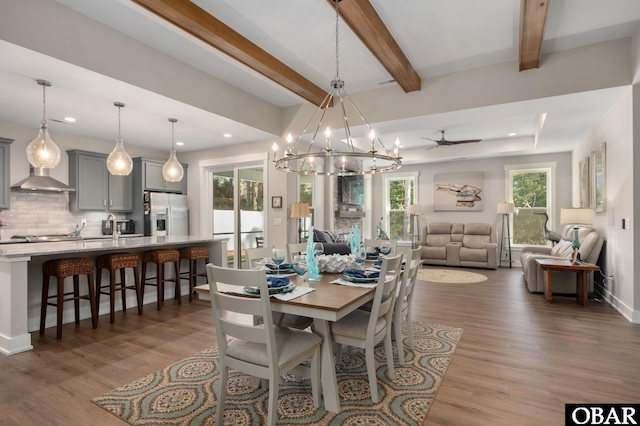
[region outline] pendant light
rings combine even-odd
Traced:
[[[184,174],[184,170],[182,166],[178,160],[177,160],[175,148],[174,127],[175,124],[178,120],[174,118],[167,119],[172,123],[172,146],[170,151],[170,155],[168,161],[163,165],[162,170],[162,175],[164,179],[168,182],[178,182],[182,180]]]
[[[120,102],[114,102],[114,106],[118,107],[118,134],[116,140],[116,145],[115,147],[108,157],[106,163],[108,171],[113,175],[122,176],[126,176],[131,173],[133,166],[133,162],[131,157],[124,148],[123,139],[121,135],[121,108],[125,107],[125,104]]]
[[[51,138],[48,132],[46,122],[46,106],[45,89],[53,85],[48,81],[39,79],[36,83],[42,86],[43,90],[43,116],[38,135],[28,145],[26,151],[27,158],[30,164],[35,168],[53,169],[59,164],[61,157],[61,153],[59,148]]]

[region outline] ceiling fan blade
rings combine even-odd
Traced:
[[[470,140],[466,140],[450,141],[446,141],[447,143],[451,144],[455,144],[474,143],[479,142],[483,139],[474,139]]]
[[[439,142],[439,140],[431,139],[433,138],[422,137],[422,139],[424,139],[429,140],[435,142]]]

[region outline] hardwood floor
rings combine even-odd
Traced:
[[[576,303],[575,298],[554,297],[554,304],[548,305],[541,294],[531,294],[525,289],[520,268],[493,270],[472,270],[489,276],[489,281],[477,284],[440,284],[419,282],[416,291],[414,319],[464,328],[464,333],[425,423],[431,425],[564,425],[564,403],[640,402],[640,325],[632,325],[607,304],[590,301],[586,310]],[[204,301],[184,302],[181,306],[168,299],[159,313],[153,305],[146,305],[143,317],[131,308],[124,314],[118,311],[114,325],[108,323],[108,314],[100,317],[99,327],[93,331],[87,319],[77,327],[73,324],[64,325],[62,340],[55,340],[55,328],[47,329],[45,336],[32,333],[34,350],[8,357],[0,355],[0,425],[121,425],[126,424],[90,402],[91,398],[181,359],[216,343],[209,303]]]

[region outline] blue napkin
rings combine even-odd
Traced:
[[[269,288],[276,288],[283,287],[289,285],[290,281],[288,277],[278,277],[268,276],[267,279]]]
[[[379,276],[379,272],[369,272],[358,269],[345,269],[344,274],[350,277],[355,278],[378,278]]]
[[[382,263],[382,260],[380,260],[376,261],[373,265],[375,267],[379,267],[377,268],[381,267]]]
[[[293,268],[293,264],[289,263],[282,263],[279,269],[282,270],[292,269]],[[276,270],[278,269],[277,265],[273,264],[265,264],[266,267],[272,270]]]
[[[367,252],[366,255],[366,259],[370,259],[368,260],[374,259],[378,259],[379,255],[377,252]]]

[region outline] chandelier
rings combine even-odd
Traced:
[[[394,149],[390,153],[344,89],[344,82],[339,75],[339,21],[338,4],[340,0],[334,0],[336,12],[335,29],[336,74],[331,84],[331,89],[295,141],[290,133],[287,137],[287,143],[282,155],[278,156],[278,145],[273,144],[275,168],[282,171],[303,175],[347,176],[373,174],[391,171],[401,168],[401,158],[399,154],[400,142],[396,139]],[[331,140],[332,134],[329,126],[323,131],[327,111],[332,105],[341,116],[345,136],[338,142],[345,145],[343,149],[336,149]],[[356,123],[348,119],[347,110],[359,118],[359,122],[368,129],[368,141],[357,147],[354,143],[349,123]],[[316,123],[310,142],[303,141],[303,135],[307,134],[307,130],[313,128],[312,123]]]

